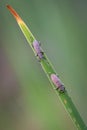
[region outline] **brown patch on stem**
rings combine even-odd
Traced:
[[[9,5],[7,5],[7,7],[12,14],[14,16],[18,23],[23,23],[23,22],[21,18],[13,8]]]

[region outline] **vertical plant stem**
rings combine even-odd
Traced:
[[[48,78],[49,79],[51,84],[53,88],[57,94],[66,111],[67,111],[70,116],[70,117],[72,120],[74,124],[78,130],[87,130],[87,128],[79,113],[76,108],[72,101],[67,92],[67,90],[64,91],[64,93],[60,93],[57,88],[56,90],[55,87],[55,86],[52,82],[50,76],[52,74],[56,74],[56,72],[53,67],[46,55],[44,52],[44,59],[43,57],[40,61],[40,65],[41,63],[42,68],[46,74]],[[29,29],[17,13],[10,5],[7,5],[7,7],[15,18],[23,33],[32,49],[35,54],[35,51],[33,47],[32,48],[33,43],[36,39],[35,38]]]

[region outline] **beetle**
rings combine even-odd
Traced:
[[[65,88],[63,84],[57,75],[53,73],[53,74],[50,75],[51,80],[56,87],[56,90],[59,90],[59,92],[64,92],[65,90]]]
[[[36,55],[36,57],[37,55],[40,61],[43,57],[44,59],[44,53],[41,48],[40,45],[40,43],[36,40],[35,39],[32,45],[33,49],[34,48]]]

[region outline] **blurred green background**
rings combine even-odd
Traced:
[[[76,130],[70,118],[51,86],[49,82],[40,65],[36,59],[31,49],[19,28],[16,22],[13,17],[6,8],[6,4],[10,4],[19,14],[28,26],[36,38],[37,40],[41,41],[43,50],[44,50],[49,58],[64,84],[69,94],[87,126],[87,67],[86,69],[87,63],[87,1],[79,0],[25,0],[4,0],[0,2],[0,51],[2,52],[1,59],[3,54],[6,61],[1,63],[0,64],[5,65],[6,70],[4,69],[0,69],[0,95],[1,93],[0,100],[0,130]],[[7,77],[12,77],[12,82],[8,81]],[[4,86],[4,91],[2,91],[2,86]],[[15,83],[13,82],[15,78]]]

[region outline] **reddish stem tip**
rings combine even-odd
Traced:
[[[9,5],[5,6],[7,7],[9,11],[10,11],[17,21],[18,22],[22,21],[22,20],[15,10]]]

